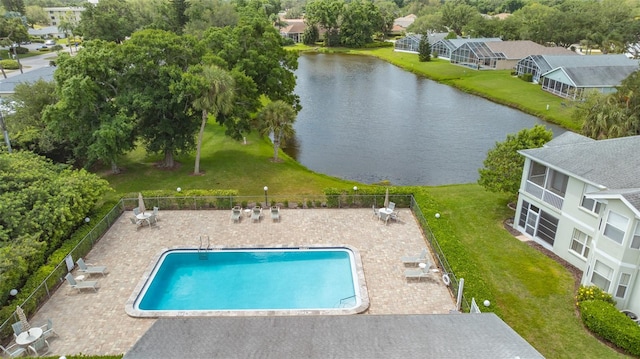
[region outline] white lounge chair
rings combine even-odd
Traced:
[[[405,264],[414,264],[425,263],[427,260],[427,250],[426,248],[421,251],[420,255],[416,256],[405,256],[401,258],[401,261]]]
[[[262,213],[262,209],[259,207],[254,207],[252,211],[251,218],[252,221],[256,221],[259,222]]]
[[[273,207],[271,207],[270,214],[271,212],[271,217],[273,221],[280,221],[279,208],[275,206]]]
[[[92,289],[97,292],[97,281],[83,281],[77,282],[70,273],[66,273],[68,274],[64,277],[70,285],[71,287],[76,289],[80,292],[83,289]]]
[[[82,258],[79,258],[76,263],[78,264],[79,270],[79,271],[88,275],[95,274],[99,274],[104,275],[107,268],[106,266],[87,266]]]
[[[242,212],[240,208],[233,208],[232,210],[231,219],[234,223],[238,222],[238,223],[240,222],[241,214]]]
[[[0,350],[2,350],[2,355],[6,357],[13,358],[21,356],[26,352],[26,349],[19,346],[19,345],[15,343],[5,348],[4,346],[0,345]]]
[[[409,269],[405,271],[405,278],[410,279],[416,279],[420,280],[429,276],[430,275],[430,271],[431,263],[427,262],[423,268],[415,269]]]
[[[39,338],[30,345],[29,344],[28,348],[36,357],[42,356],[50,352],[50,347],[48,341],[44,338],[46,337],[42,336]]]

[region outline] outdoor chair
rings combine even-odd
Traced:
[[[379,212],[379,219],[383,221],[385,224],[386,226],[388,223],[388,221],[391,216],[390,214],[387,214],[383,212]]]
[[[42,356],[45,354],[49,353],[50,349],[50,347],[48,341],[44,338],[46,337],[42,336],[39,338],[34,342],[30,345],[28,347],[31,352],[37,357]]]
[[[81,272],[88,275],[95,274],[99,274],[104,275],[106,270],[106,266],[87,266],[83,259],[79,258],[76,263],[78,264],[79,270]]]
[[[130,219],[131,223],[136,225],[138,228],[142,226],[142,221],[138,219],[134,216],[135,217],[130,217]]]
[[[410,279],[416,279],[420,280],[429,276],[430,274],[431,263],[430,262],[426,262],[421,268],[417,269],[409,269],[405,271],[405,278]]]
[[[379,210],[375,208],[375,205],[372,205],[373,212],[373,216],[377,218],[378,220],[380,219],[380,215]]]
[[[159,207],[154,206],[153,209],[153,216],[155,216],[155,219],[156,221],[159,220]]]
[[[272,221],[278,221],[279,223],[280,219],[279,208],[275,206],[270,208],[272,209],[270,210],[271,214]]]
[[[251,218],[252,221],[256,221],[259,222],[261,217],[262,209],[259,207],[254,207],[252,211]]]
[[[395,221],[398,222],[399,220],[399,211],[395,211],[390,214],[390,219]]]
[[[238,207],[232,209],[231,220],[235,223],[239,223],[240,221],[242,210]]]
[[[389,202],[389,204],[387,208],[391,210],[394,210],[395,209],[395,205],[397,205],[393,202]]]
[[[77,282],[73,277],[71,273],[67,273],[66,277],[65,278],[72,288],[78,289],[78,293],[79,292],[83,289],[92,289],[97,292],[97,281],[83,281]]]
[[[136,215],[137,216],[140,212],[139,207],[135,207],[134,209],[133,207],[133,211],[134,215]]]
[[[2,350],[2,355],[11,358],[13,358],[21,356],[26,352],[25,348],[20,347],[19,345],[15,343],[5,348],[4,346],[0,345],[0,350]]]
[[[54,336],[58,337],[58,334],[54,331],[52,321],[51,319],[47,319],[47,323],[39,327],[43,330],[43,336],[45,339]]]
[[[12,324],[12,328],[14,333],[14,338],[18,336],[23,330],[22,329],[22,324],[21,322],[17,322]]]
[[[157,225],[158,218],[157,217],[155,214],[151,214],[149,218],[148,217],[148,222],[150,226]]]
[[[401,258],[401,261],[405,264],[416,264],[423,263],[427,261],[427,250],[426,248],[421,251],[420,255],[416,256],[405,256]]]

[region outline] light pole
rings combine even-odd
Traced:
[[[0,130],[4,131],[3,132],[5,142],[7,146],[8,152],[11,153],[12,151],[8,131],[4,122],[4,119],[1,108],[0,110]]]
[[[268,201],[268,187],[266,186],[264,186],[264,190],[265,198],[265,207],[269,206]]]

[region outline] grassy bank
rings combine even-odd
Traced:
[[[572,120],[573,103],[541,90],[540,85],[529,83],[511,75],[510,70],[487,70],[479,71],[451,64],[448,60],[434,59],[429,62],[419,62],[416,54],[396,52],[390,47],[356,50],[341,48],[329,49],[297,45],[295,49],[301,51],[313,51],[365,55],[377,57],[413,73],[454,87],[461,90],[516,109],[535,116],[573,131],[579,131],[583,123]]]

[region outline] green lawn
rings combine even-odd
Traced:
[[[625,357],[597,340],[583,328],[582,323],[576,312],[574,297],[574,281],[571,274],[555,261],[516,239],[503,229],[502,221],[515,213],[506,206],[507,197],[487,192],[477,184],[424,187],[417,197],[434,233],[458,276],[465,278],[465,295],[471,297],[477,292],[476,301],[480,303],[488,298],[493,304],[489,307],[547,358],[606,358]],[[431,219],[436,212],[442,213],[438,220]],[[485,297],[487,292],[492,297]]]
[[[162,158],[158,155],[149,155],[141,148],[126,156],[120,164],[126,169],[121,174],[115,175],[105,173],[105,177],[111,184],[118,194],[148,190],[174,189],[178,187],[185,189],[236,189],[241,196],[262,195],[264,185],[269,187],[270,196],[305,195],[321,195],[324,188],[332,187],[348,189],[357,183],[344,181],[310,171],[281,152],[278,156],[285,161],[275,163],[271,161],[273,150],[272,144],[254,133],[247,136],[247,145],[240,141],[236,141],[224,135],[224,129],[212,121],[206,127],[200,168],[204,175],[193,176],[195,153],[176,157],[181,166],[175,170],[159,170],[153,165]]]

